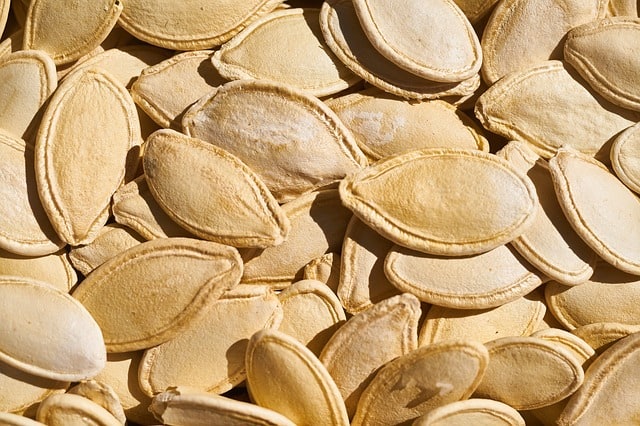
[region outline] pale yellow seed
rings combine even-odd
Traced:
[[[320,9],[308,9],[292,8],[271,13],[257,20],[224,45],[213,54],[212,61],[215,67],[221,75],[230,80],[243,79],[263,79],[276,81],[287,84],[317,96],[327,96],[340,92],[361,80],[337,59],[323,41],[319,20]],[[286,49],[287,55],[282,55],[282,49]]]
[[[238,284],[242,271],[242,262],[235,248],[216,243],[184,238],[164,238],[146,242],[126,250],[94,270],[73,292],[73,296],[85,306],[100,325],[109,352],[123,352],[148,348],[164,342],[176,336],[205,313],[207,305],[215,301],[225,292]]]
[[[210,305],[199,319],[172,340],[145,351],[138,373],[138,381],[142,389],[147,395],[152,396],[171,386],[186,386],[206,392],[221,394],[240,384],[246,379],[245,354],[248,341],[253,334],[263,329],[278,329],[283,317],[282,308],[277,296],[269,287],[253,285],[241,285],[225,293],[221,298]]]
[[[469,341],[450,341],[422,347],[389,362],[380,369],[362,394],[352,425],[383,424],[387,425],[398,424],[412,420],[440,406],[470,397],[481,380],[489,361],[489,353],[482,343]]]
[[[394,244],[363,223],[353,215],[347,227],[342,248],[342,260],[340,274],[340,281],[337,293],[347,313],[355,314],[364,310],[376,303],[393,296],[400,294],[399,290],[390,283],[384,272],[384,259],[388,252]]]
[[[278,330],[295,337],[315,354],[319,356],[326,343],[331,337],[343,324],[346,320],[345,313],[337,297],[324,283],[313,280],[302,280],[296,282],[282,291],[279,296],[283,311],[283,319]]]
[[[345,426],[349,424],[346,408],[337,386],[325,367],[312,352],[292,337],[280,332],[266,330],[254,334],[248,344],[246,357],[247,383],[252,399],[260,406],[271,409],[284,415],[298,425],[315,425],[327,423],[338,426]]]
[[[75,61],[95,48],[104,40],[116,23],[123,9],[123,4],[118,0],[106,0],[94,1],[87,4],[69,4],[53,0],[34,0],[29,3],[24,30],[23,48],[26,50],[33,49],[43,50],[51,56],[57,65],[66,64]]]
[[[340,184],[341,199],[361,220],[387,238],[399,245],[426,253],[437,255],[469,255],[482,253],[504,244],[521,234],[532,222],[537,200],[534,186],[529,179],[504,160],[492,154],[476,150],[434,148],[414,151],[389,157],[347,177]]]
[[[325,346],[319,357],[335,381],[344,400],[350,417],[354,416],[361,394],[373,378],[377,369],[392,359],[417,349],[417,333],[418,321],[421,313],[419,301],[411,294],[404,294],[381,301],[370,308],[352,317],[335,333]],[[361,361],[353,364],[354,358]],[[379,330],[386,330],[382,335]]]

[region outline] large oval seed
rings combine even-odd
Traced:
[[[179,50],[190,50],[207,49],[222,44],[253,21],[276,8],[283,0],[253,0],[240,2],[233,0],[184,0],[177,2],[173,0],[128,0],[119,20],[119,24],[137,38],[157,46]]]
[[[102,329],[109,352],[122,352],[147,348],[164,342],[175,336],[203,314],[206,306],[216,300],[227,290],[238,284],[242,271],[242,262],[235,248],[215,243],[183,238],[164,238],[145,242],[119,254],[92,272],[72,293],[92,314]]]
[[[640,71],[640,62],[635,55],[629,55],[629,51],[640,43],[640,22],[639,18],[623,17],[614,17],[581,25],[571,30],[568,35],[564,47],[564,59],[573,66],[595,91],[614,104],[636,111],[640,110],[640,91],[636,82],[637,75]]]
[[[76,381],[94,377],[106,364],[106,353],[102,334],[98,325],[87,310],[76,300],[67,294],[45,283],[24,278],[5,276],[0,279],[0,323],[8,325],[0,328],[0,360],[25,372],[49,379],[65,381]]]
[[[225,84],[201,99],[186,112],[183,121],[184,130],[189,135],[216,145],[236,156],[256,172],[263,180],[279,202],[289,201],[304,193],[339,179],[367,164],[367,160],[356,144],[351,134],[336,115],[324,103],[304,92],[278,83],[256,80],[240,80]]]
[[[494,308],[478,310],[460,310],[433,305],[429,309],[419,333],[419,345],[422,346],[446,340],[469,339],[485,343],[502,337],[519,336],[527,336],[533,333],[541,324],[547,310],[544,301],[544,292],[540,288],[523,297]]]
[[[392,3],[382,0],[354,0],[354,6],[361,24],[367,36],[376,49],[389,60],[412,73],[434,81],[457,82],[471,77],[480,70],[482,55],[480,44],[476,34],[468,20],[452,0],[433,0],[426,4],[419,0],[406,1],[402,8],[398,8]]]
[[[391,283],[404,292],[412,293],[422,301],[437,305],[461,309],[478,309],[495,307],[514,300],[530,292],[541,284],[542,280],[535,269],[528,265],[509,245],[503,245],[482,254],[462,257],[445,257],[430,255],[397,246],[391,249],[385,261],[385,272]]]
[[[482,343],[470,341],[450,341],[422,347],[403,356],[397,358],[384,365],[376,374],[361,396],[352,425],[398,425],[416,418],[442,405],[468,398],[479,384],[489,361],[489,353]]]
[[[213,54],[212,62],[221,75],[230,80],[243,79],[263,79],[282,82],[317,96],[327,96],[341,91],[361,80],[341,63],[326,46],[322,37],[319,22],[319,9],[295,9],[281,10],[267,15],[256,21],[237,35]],[[286,55],[281,54],[286,45]]]
[[[246,379],[245,360],[246,344],[253,334],[263,329],[277,329],[282,319],[282,310],[278,298],[270,288],[263,286],[241,285],[225,293],[221,298],[210,305],[200,319],[171,340],[146,351],[139,366],[138,381],[143,391],[150,397],[172,386],[185,386],[211,393],[222,394]]]
[[[475,124],[463,113],[447,102],[438,100],[414,103],[392,97],[375,88],[340,97],[327,103],[354,135],[359,147],[373,161],[412,150],[428,148],[452,148],[489,150],[489,144]]]
[[[602,258],[619,269],[632,274],[640,275],[640,228],[629,225],[640,222],[640,199],[601,164],[596,160],[571,150],[561,149],[555,157],[550,160],[549,164],[558,200],[568,220],[578,235]]]
[[[323,2],[320,17],[320,25],[325,40],[328,46],[336,55],[345,64],[356,74],[372,85],[390,93],[409,99],[434,99],[446,96],[463,96],[471,94],[479,87],[480,79],[478,74],[458,83],[437,82],[425,79],[399,67],[379,53],[370,42],[360,25],[352,0],[330,0]]]
[[[238,158],[216,146],[171,130],[158,130],[146,140],[143,162],[146,179],[154,198],[169,216],[178,224],[200,238],[237,247],[265,247],[279,245],[285,240],[290,228],[289,220],[260,178]]]
[[[569,287],[553,281],[546,284],[545,293],[548,306],[553,314],[563,326],[570,330],[593,323],[610,322],[633,325],[640,325],[640,308],[636,302],[640,294],[640,277],[625,273],[604,262],[600,262],[597,266],[593,276],[586,282],[578,286]]]
[[[411,294],[403,294],[382,301],[354,316],[335,332],[322,351],[320,358],[335,381],[345,402],[350,417],[354,416],[361,394],[373,378],[376,370],[389,361],[399,356],[407,354],[417,348],[417,327],[421,311],[419,301]],[[358,359],[357,364],[351,361]]]
[[[180,130],[183,115],[190,106],[213,89],[227,82],[213,66],[210,60],[213,51],[206,50],[180,53],[155,65],[144,69],[130,89],[134,100],[156,123],[166,128],[171,127]],[[164,90],[167,87],[172,87],[178,85],[183,89],[179,91]]]
[[[595,360],[586,373],[583,385],[569,400],[565,409],[557,420],[557,424],[563,426],[579,424],[635,424],[640,415],[640,396],[636,382],[636,373],[640,367],[640,333],[636,333],[617,342]]]
[[[579,82],[572,71],[559,61],[546,61],[525,70],[512,73],[498,81],[479,97],[475,107],[475,114],[486,129],[512,140],[520,140],[530,143],[535,151],[544,158],[551,158],[561,146],[568,145],[588,155],[595,155],[603,159],[609,157],[608,141],[622,130],[640,121],[640,114],[613,105]]]
[[[0,105],[4,105],[0,113],[0,127],[17,138],[23,138],[29,142],[39,123],[38,111],[53,92],[57,86],[57,81],[55,65],[49,56],[40,51],[18,51],[10,54],[3,58],[0,64]]]
[[[337,426],[345,426],[349,424],[346,410],[337,386],[325,368],[310,350],[292,337],[280,332],[264,330],[255,334],[249,341],[246,358],[247,382],[253,400],[259,405],[276,411],[300,425],[315,425],[328,423]]]
[[[505,161],[492,154],[474,150],[446,149],[426,149],[390,157],[344,179],[340,185],[341,199],[361,220],[387,238],[399,245],[434,255],[469,255],[485,252],[506,243],[521,234],[532,222],[537,200],[535,189],[531,181]]]
[[[29,7],[24,28],[24,37],[23,46],[25,50],[34,49],[43,50],[51,56],[57,65],[66,64],[74,61],[93,50],[104,40],[116,23],[123,9],[122,3],[118,0],[103,0],[80,3],[70,3],[53,0],[34,0],[29,2]]]
[[[80,70],[66,77],[54,94],[45,112],[37,137],[35,152],[35,163],[38,191],[44,207],[58,235],[66,242],[76,245],[92,241],[108,219],[111,196],[122,183],[127,169],[138,159],[136,153],[141,140],[139,123],[135,105],[124,86],[113,77],[98,68]]]
[[[607,1],[598,0],[506,0],[500,2],[493,11],[482,35],[483,62],[482,67],[482,75],[487,83],[492,84],[510,72],[521,71],[548,59],[562,59],[562,43],[568,31],[572,28],[604,16]]]
[[[490,358],[486,372],[474,395],[483,398],[493,399],[507,404],[518,410],[528,410],[548,406],[561,400],[575,392],[583,382],[584,376],[581,364],[569,350],[544,340],[532,337],[507,337],[492,341],[486,344]]]

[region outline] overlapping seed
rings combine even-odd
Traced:
[[[11,425],[258,425],[473,424],[637,424],[638,283],[640,275],[640,176],[638,67],[638,6],[635,0],[411,0],[399,3],[382,0],[154,0],[100,1],[0,0],[0,423]]]

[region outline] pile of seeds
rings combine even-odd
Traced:
[[[407,425],[580,425],[635,424],[640,416],[640,308],[640,17],[636,0],[103,0],[0,0],[0,199],[0,425]]]

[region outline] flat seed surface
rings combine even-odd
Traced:
[[[18,138],[23,138],[30,142],[39,122],[36,117],[37,112],[57,87],[57,81],[55,65],[50,57],[42,51],[20,51],[6,55],[0,62],[0,102],[3,106],[0,116],[0,128]]]
[[[479,75],[475,75],[459,83],[438,82],[425,79],[399,67],[379,53],[371,43],[360,25],[352,0],[331,0],[323,2],[320,17],[320,24],[323,36],[328,46],[344,64],[356,74],[372,85],[390,93],[409,99],[434,99],[445,96],[468,95],[477,89],[480,83]]]
[[[73,296],[89,310],[102,329],[109,352],[123,352],[147,348],[164,342],[174,337],[205,312],[205,307],[217,299],[227,290],[237,285],[242,272],[242,262],[235,248],[215,243],[182,238],[165,238],[146,242],[121,253],[98,268],[74,290]]]
[[[438,100],[413,103],[388,95],[376,88],[340,97],[327,103],[354,135],[359,147],[373,162],[391,155],[424,148],[452,148],[488,150],[490,145],[470,118],[447,102]]]
[[[568,285],[575,285],[584,282],[592,275],[597,257],[593,251],[587,246],[573,229],[565,217],[556,195],[548,164],[536,154],[525,144],[518,142],[511,142],[497,153],[524,173],[532,180],[537,192],[539,203],[533,224],[522,234],[510,243],[525,259],[550,278],[564,283]]]
[[[283,319],[278,330],[294,337],[312,351],[316,356],[320,354],[326,343],[330,339],[334,332],[340,328],[346,320],[345,313],[337,297],[324,283],[313,280],[301,280],[284,289],[278,296],[283,308]]]
[[[631,334],[640,332],[640,325],[632,325],[617,323],[611,323],[604,322],[588,324],[570,331],[574,334],[586,342],[599,354],[600,354],[617,341]]]
[[[507,404],[518,410],[526,410],[538,408],[550,405],[561,400],[575,392],[583,382],[584,374],[580,363],[569,350],[555,345],[542,339],[531,337],[506,337],[486,343],[490,359],[486,372],[474,395],[478,397],[493,399]]]
[[[278,329],[283,317],[282,308],[278,298],[272,290],[265,286],[243,285],[229,291],[208,307],[199,320],[191,325],[174,339],[145,351],[138,374],[141,388],[147,395],[152,396],[172,386],[186,386],[206,392],[221,394],[238,385],[246,379],[245,354],[248,341],[253,334],[263,329]]]
[[[97,68],[81,70],[67,77],[52,97],[43,117],[38,133],[35,150],[35,166],[38,191],[46,212],[58,234],[65,241],[74,245],[91,242],[107,220],[111,196],[122,183],[127,165],[132,161],[130,152],[140,143],[140,128],[134,103],[125,88],[110,75]]]
[[[486,399],[475,398],[456,402],[438,407],[416,420],[412,426],[461,426],[475,424],[473,425],[494,426],[525,426],[525,421],[517,411],[508,405],[497,401]]]
[[[475,150],[441,149],[436,148],[409,152],[388,158],[349,176],[340,183],[341,200],[355,215],[382,235],[399,245],[434,255],[469,255],[482,253],[504,244],[522,233],[531,223],[537,199],[533,185],[529,179],[515,170],[510,164],[494,155]]]
[[[41,426],[45,424],[26,417],[15,414],[3,412],[0,412],[0,420],[4,425],[9,426]]]
[[[193,234],[176,224],[162,209],[158,204],[151,193],[145,176],[143,175],[122,186],[114,193],[113,198],[112,208],[115,219],[118,223],[129,227],[149,241],[156,238],[179,237],[193,237]]]
[[[64,392],[70,384],[67,382],[47,379],[29,374],[10,366],[4,362],[0,362],[0,413],[5,412],[23,414],[21,413],[33,414],[34,408],[41,401],[51,394],[56,393]],[[0,423],[4,420],[0,416]]]
[[[633,274],[640,274],[640,229],[628,225],[640,221],[640,199],[601,164],[597,161],[574,151],[561,149],[549,163],[551,174],[560,204],[568,220],[578,235],[602,258],[623,271]],[[607,206],[594,210],[593,206]]]
[[[354,0],[354,6],[361,24],[367,36],[376,49],[385,57],[399,66],[419,76],[436,81],[452,82],[461,81],[474,75],[480,70],[482,54],[478,38],[466,17],[453,1],[445,0],[431,1],[427,9],[422,2],[414,0],[406,2],[402,9],[394,8],[391,3],[380,0]]]
[[[68,292],[77,282],[78,279],[77,274],[70,262],[65,249],[51,254],[37,257],[17,255],[0,249],[0,271],[2,271],[2,275],[8,275],[28,278],[40,281],[44,281],[64,292]]]
[[[384,260],[388,252],[394,244],[380,235],[353,215],[346,229],[342,249],[340,277],[340,281],[337,293],[345,310],[352,314],[358,313],[383,300],[400,293],[398,289],[390,283],[384,272]]]
[[[279,245],[285,240],[290,228],[289,220],[263,182],[252,170],[236,157],[223,149],[216,146],[171,130],[158,130],[146,140],[143,162],[146,179],[154,198],[167,214],[179,225],[203,239],[237,247],[266,247]]]
[[[541,288],[522,297],[494,308],[471,310],[461,310],[434,305],[429,308],[419,332],[419,342],[420,346],[447,340],[472,340],[484,343],[503,337],[531,335],[541,324],[547,310],[544,301],[544,294]]]
[[[26,17],[23,46],[25,50],[34,49],[43,50],[51,56],[57,65],[65,64],[75,61],[95,48],[104,40],[116,23],[123,9],[122,3],[118,0],[100,0],[81,4],[70,4],[53,0],[35,0],[30,2]]]
[[[355,75],[335,57],[333,53],[326,45],[321,33],[319,18],[320,9],[304,9],[294,8],[274,12],[262,17],[237,35],[213,54],[212,61],[215,67],[221,75],[230,80],[241,79],[265,79],[285,83],[317,96],[327,96],[341,91],[358,82],[360,78]],[[287,55],[282,55],[282,50],[286,45]],[[293,56],[296,60],[290,61]]]
[[[633,379],[640,362],[639,354],[640,334],[636,333],[617,342],[595,360],[586,373],[583,385],[570,399],[565,409],[557,421],[559,425],[579,424],[597,424],[601,423],[616,424],[631,424],[640,416],[639,405],[640,395]]]
[[[51,395],[40,404],[37,412],[36,419],[50,426],[58,426],[78,424],[87,424],[105,426],[120,426],[123,424],[104,408],[88,399],[79,395],[69,394]]]
[[[169,57],[169,52],[163,49],[147,45],[137,45],[127,45],[106,50],[78,64],[78,67],[95,67],[103,69],[114,77],[124,86],[129,89],[144,69],[155,65],[165,60]]]
[[[578,286],[569,287],[553,281],[546,284],[545,292],[548,306],[560,323],[569,330],[592,323],[611,322],[633,325],[640,324],[638,309],[635,300],[640,289],[640,280],[638,276],[627,274],[604,262],[599,262],[594,275],[586,282]]]
[[[387,362],[399,356],[409,353],[417,348],[417,325],[421,313],[419,301],[409,293],[389,298],[354,316],[339,329],[326,344],[320,356],[321,360],[335,381],[344,400],[350,417],[354,416],[361,394],[373,378],[376,370]],[[359,363],[351,363],[352,359],[361,359]],[[386,330],[383,335],[380,330]]]
[[[347,413],[338,388],[326,369],[313,353],[292,337],[276,331],[262,331],[255,334],[248,343],[246,364],[248,385],[252,399],[259,405],[271,409],[284,415],[298,425],[310,425],[328,423],[339,426],[350,424]]]
[[[137,380],[140,363],[144,351],[134,351],[136,352],[116,353],[107,354],[107,362],[105,367],[94,379],[111,387],[117,395],[123,407],[125,414],[129,420],[144,425],[152,425],[157,423],[157,419],[150,413],[148,409],[152,401],[150,397],[143,393]]]
[[[385,272],[391,283],[402,291],[412,293],[422,301],[437,305],[462,309],[478,309],[499,306],[523,296],[542,284],[542,280],[535,269],[530,266],[508,245],[503,245],[482,254],[460,257],[446,257],[431,255],[396,246],[391,249],[385,260]]]
[[[380,369],[362,394],[352,425],[376,424],[383,425],[396,425],[416,418],[442,405],[468,398],[479,384],[489,361],[488,351],[480,342],[452,341],[422,347],[389,362]]]
[[[272,410],[252,404],[208,393],[183,393],[178,389],[161,393],[156,396],[151,409],[156,417],[165,424],[191,426],[206,426],[214,424],[222,424],[235,426],[246,425],[287,426],[295,426],[288,418]]]
[[[36,180],[34,172],[33,149],[27,145],[25,141],[0,130],[0,150],[2,161],[2,173],[0,173],[0,197],[3,201],[0,205],[0,248],[18,254],[29,256],[37,256],[49,254],[58,251],[64,244],[56,234],[37,195]]]
[[[214,88],[224,84],[227,80],[220,76],[211,63],[210,59],[212,54],[210,50],[184,52],[173,56],[153,66],[148,67],[143,70],[131,88],[131,93],[134,100],[155,122],[164,127],[181,129],[182,116],[190,106]],[[182,90],[170,93],[162,88],[176,85],[180,85]]]
[[[119,21],[120,25],[137,38],[154,45],[170,49],[185,50],[193,50],[206,49],[220,45],[244,28],[252,21],[276,8],[283,0],[253,0],[245,2],[239,2],[232,0],[208,0],[204,2],[197,0],[187,0],[177,3],[172,0],[128,0]]]
[[[4,276],[0,280],[0,294],[2,323],[11,325],[0,330],[0,360],[27,373],[54,380],[67,381],[76,381],[93,377],[103,368],[106,362],[106,353],[102,334],[100,329],[88,311],[76,300],[67,294],[45,283],[25,278]]]
[[[68,393],[81,396],[88,399],[104,408],[118,420],[122,424],[126,424],[126,418],[118,396],[113,389],[109,385],[98,382],[94,380],[90,380],[81,382],[68,390]]]
[[[483,57],[482,74],[486,82],[492,84],[507,74],[526,69],[541,62],[551,59],[562,59],[562,43],[568,31],[579,25],[604,17],[606,1],[598,0],[506,0],[497,5],[492,13],[483,33],[482,40]]]
[[[640,116],[636,113],[616,107],[579,82],[566,65],[559,61],[546,61],[527,69],[510,74],[493,85],[479,97],[475,107],[475,114],[486,129],[512,140],[520,140],[531,144],[534,150],[544,158],[551,158],[561,146],[568,145],[581,152],[604,159],[609,157],[608,141],[622,130],[640,121]],[[528,100],[523,104],[522,99]]]
[[[578,26],[569,32],[564,48],[564,59],[573,66],[594,90],[614,104],[633,110],[640,110],[640,91],[635,84],[635,80],[640,67],[640,62],[632,55],[628,55],[629,50],[640,42],[640,22],[639,18],[623,17],[613,17]]]
[[[301,278],[305,265],[312,260],[327,252],[339,251],[342,243],[347,225],[352,216],[351,212],[342,206],[337,190],[329,189],[306,194],[282,206],[291,223],[291,228],[287,240],[278,246],[270,247],[261,250],[255,249],[244,250],[242,254],[245,261],[244,273],[242,279],[242,283],[261,283],[279,286],[290,284],[293,280]]]
[[[183,119],[183,127],[187,135],[215,144],[241,159],[259,175],[279,202],[289,201],[304,193],[339,179],[367,164],[367,160],[356,144],[351,133],[331,110],[316,98],[294,88],[277,83],[257,80],[241,80],[225,84],[202,98],[188,110]]]
[[[69,258],[75,268],[84,275],[86,276],[96,268],[121,252],[145,241],[145,239],[126,227],[116,224],[107,224],[100,232],[94,241],[86,245],[73,247],[69,253]]]

